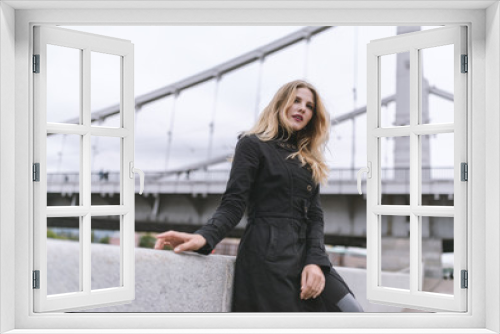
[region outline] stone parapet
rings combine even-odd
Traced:
[[[142,248],[135,248],[136,298],[132,303],[87,310],[88,312],[230,312],[235,257],[218,255],[203,256],[196,253],[175,254],[171,251],[161,251]],[[79,242],[48,239],[48,269],[49,291],[69,292],[78,289],[77,275],[71,274],[71,268],[78,268]],[[105,288],[117,286],[119,279],[119,246],[99,244],[92,244],[92,288]],[[336,267],[338,272],[348,284],[366,312],[400,312],[404,309],[371,303],[366,298],[366,269]],[[404,282],[409,282],[408,274],[400,273],[383,273],[384,281],[391,282],[390,286],[403,288]]]

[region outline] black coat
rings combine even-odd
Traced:
[[[293,139],[286,142],[278,139],[265,142],[258,139],[255,135],[243,137],[238,141],[226,190],[216,211],[208,223],[196,232],[207,240],[207,245],[198,251],[203,254],[209,254],[228,232],[238,224],[247,208],[248,216],[248,224],[240,243],[236,260],[232,310],[237,312],[254,311],[272,312],[311,311],[325,311],[320,299],[305,301],[300,299],[301,272],[306,264],[318,264],[327,276],[332,270],[324,245],[324,225],[319,193],[319,186],[313,182],[311,168],[307,165],[302,167],[299,159],[287,159],[297,148]],[[345,295],[346,287],[340,295]]]

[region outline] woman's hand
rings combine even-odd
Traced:
[[[192,251],[197,250],[201,248],[206,244],[206,240],[203,236],[196,234],[187,233],[172,231],[167,231],[156,236],[157,240],[154,248],[157,249],[162,250],[165,245],[169,245],[173,248],[175,253],[179,253],[183,251]]]
[[[313,264],[309,264],[303,268],[301,282],[301,293],[300,298],[306,300],[310,298],[315,298],[319,296],[323,290],[325,286],[325,280],[324,273],[318,265]]]

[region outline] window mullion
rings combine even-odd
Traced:
[[[90,209],[91,214],[95,216],[111,216],[128,214],[130,212],[130,208],[123,205],[98,205],[94,206],[91,206]]]
[[[81,232],[80,246],[81,266],[80,275],[82,283],[81,284],[83,292],[90,293],[91,287],[91,223],[91,214],[87,214],[81,218],[80,228]]]
[[[48,218],[61,217],[82,217],[88,213],[90,209],[90,208],[82,206],[48,206],[46,209],[46,215]]]
[[[454,125],[453,123],[445,124],[441,124],[437,123],[439,124],[420,124],[415,126],[412,130],[415,134],[422,135],[440,134],[445,133],[453,133],[454,131]]]
[[[91,201],[91,136],[90,132],[91,120],[90,99],[91,83],[91,65],[90,50],[87,48],[82,51],[82,66],[81,64],[82,76],[81,103],[82,107],[81,112],[81,117],[83,126],[89,129],[82,137],[82,147],[81,168],[82,186],[80,192],[80,204],[89,209],[81,219],[81,225],[82,237],[80,241],[81,270],[80,272],[83,282],[83,291],[90,294],[91,288],[91,217],[90,211]]]
[[[47,207],[46,211],[47,217],[53,218],[54,217],[82,217],[89,213],[96,216],[107,216],[122,215],[130,213],[130,208],[123,205],[99,205],[97,206],[53,206]]]
[[[421,216],[444,217],[454,217],[454,208],[449,206],[427,206],[419,205],[415,207],[412,207],[408,205],[377,205],[373,207],[373,213],[379,215],[401,215],[408,216],[412,213]]]
[[[419,183],[420,175],[420,152],[418,135],[414,131],[418,123],[420,92],[419,72],[418,49],[411,47],[410,52],[410,142],[410,207],[415,209],[420,203],[420,187]],[[413,294],[418,291],[419,277],[419,257],[421,245],[419,241],[420,234],[419,231],[419,217],[410,209],[410,290]]]
[[[66,124],[56,123],[47,123],[47,134],[65,134],[84,135],[90,132],[91,135],[96,136],[119,137],[125,137],[130,135],[130,131],[126,129],[121,128],[97,127],[91,127],[89,120],[89,125]]]
[[[51,123],[47,123],[47,134],[63,134],[82,135],[86,134],[89,130],[88,127],[82,125],[76,124],[71,124]]]
[[[81,105],[82,106],[81,113],[82,124],[88,130],[82,137],[82,144],[81,151],[83,156],[81,158],[81,182],[82,186],[80,192],[80,205],[86,207],[90,207],[91,203],[91,169],[90,171],[91,163],[91,134],[90,130],[91,122],[90,97],[91,86],[90,85],[90,73],[91,69],[90,58],[90,49],[83,49],[82,58],[82,63],[81,67],[82,71]]]
[[[380,281],[380,217],[374,211],[375,207],[381,204],[379,190],[380,186],[379,147],[380,139],[375,137],[374,132],[379,128],[380,98],[380,77],[378,74],[380,70],[380,57],[374,53],[372,49],[368,47],[367,62],[367,66],[368,76],[374,79],[374,85],[368,90],[367,99],[367,142],[368,162],[372,164],[372,178],[367,180],[366,190],[367,194],[367,253],[372,255],[367,258],[367,299],[374,298],[373,293],[376,289]]]

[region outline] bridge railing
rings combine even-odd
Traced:
[[[202,182],[226,182],[229,176],[229,170],[222,169],[218,170],[200,170],[175,173],[167,172],[145,172],[146,181],[163,182],[181,181]],[[454,173],[454,169],[450,167],[441,167],[437,168],[422,168],[422,180],[436,180],[449,181],[453,180]],[[409,182],[410,172],[408,168],[383,168],[381,171],[381,181],[399,182],[404,183]],[[47,184],[74,183],[79,183],[79,173],[73,172],[61,172],[57,173],[47,173]],[[357,173],[358,169],[342,168],[335,168],[330,170],[329,181],[331,182],[356,180]],[[91,183],[119,183],[120,173],[113,171],[108,171],[104,172],[91,173]]]
[[[206,193],[220,194],[224,192],[229,175],[229,170],[223,169],[215,169],[211,170],[198,170],[179,172],[145,172],[145,193],[189,193],[193,194]],[[422,192],[426,194],[453,194],[453,180],[454,168],[423,168],[421,172],[422,178]],[[356,183],[357,171],[349,168],[335,168],[330,170],[328,182],[322,189],[323,194],[357,194]],[[381,173],[381,180],[384,194],[409,194],[410,177],[408,168],[382,168]],[[66,195],[78,193],[80,188],[80,174],[73,172],[66,172],[62,173],[47,173],[47,188],[49,193],[59,193]],[[112,171],[100,171],[91,174],[91,189],[92,193],[110,194],[119,193],[120,189],[120,173]],[[137,189],[139,181],[136,177]]]
[[[432,168],[422,168],[421,174],[422,180],[426,181],[429,180],[441,180],[446,181],[453,180],[454,175],[454,171],[453,167],[436,167]],[[410,172],[409,168],[381,168],[381,180],[384,181],[407,183],[410,179]],[[342,180],[348,181],[356,179],[358,170],[347,169],[330,169],[329,181]]]

